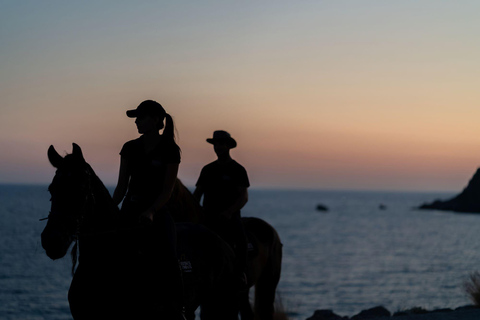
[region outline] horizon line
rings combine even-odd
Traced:
[[[462,192],[463,189],[459,191],[457,190],[411,190],[381,189],[366,189],[344,188],[320,188],[310,187],[296,187],[274,186],[252,186],[247,189],[254,191],[281,191],[314,192],[356,192],[360,193],[365,192],[400,193],[442,193],[447,194],[452,193],[454,194]],[[0,182],[0,187],[48,187],[51,183],[30,182],[32,183],[22,182]],[[116,187],[113,185],[105,184],[106,189],[113,189]],[[196,186],[185,185],[189,190],[193,190]]]

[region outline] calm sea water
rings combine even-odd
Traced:
[[[284,245],[284,260],[279,292],[292,320],[306,319],[317,309],[333,309],[337,314],[350,316],[370,307],[381,305],[392,311],[418,306],[429,309],[460,306],[470,303],[461,286],[473,271],[480,270],[480,215],[453,214],[445,212],[412,210],[413,207],[436,198],[448,198],[453,194],[320,191],[283,191],[251,190],[249,202],[243,211],[243,216],[255,216],[266,220],[277,229]],[[46,224],[37,220],[48,215],[50,203],[46,186],[0,186],[0,319],[22,320],[31,319],[71,319],[67,299],[67,292],[71,279],[69,258],[53,262],[45,255],[40,243],[40,234]],[[314,210],[319,202],[329,207],[328,213]],[[379,210],[379,204],[385,204],[386,210]]]

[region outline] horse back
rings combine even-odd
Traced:
[[[273,227],[262,219],[253,217],[242,217],[242,222],[249,242],[251,245],[250,250],[254,252],[250,256],[254,256],[258,254],[261,246],[268,247],[268,251],[276,250],[282,246],[279,235]]]
[[[261,219],[253,217],[243,217],[242,219],[249,244],[248,269],[249,283],[253,284],[258,282],[259,279],[267,273],[278,282],[280,276],[282,255],[282,244],[279,236],[275,229],[268,223]]]

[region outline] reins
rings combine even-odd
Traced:
[[[93,215],[95,210],[94,210],[96,202],[94,194],[92,190],[92,175],[88,168],[85,171],[87,175],[86,193],[85,198],[83,209],[80,213],[76,218],[76,230],[73,236],[73,240],[75,243],[73,247],[71,252],[72,262],[72,274],[74,273],[76,265],[78,261],[80,253],[79,242],[79,238],[81,235],[81,229],[83,221],[86,215],[89,211]],[[90,203],[90,209],[88,207]]]

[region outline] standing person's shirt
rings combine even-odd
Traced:
[[[180,150],[177,144],[173,141],[168,141],[161,139],[157,146],[152,150],[147,153],[144,146],[143,139],[143,135],[137,139],[125,143],[120,153],[120,155],[128,161],[127,168],[130,179],[127,194],[127,198],[132,201],[140,202],[149,206],[162,191],[168,164],[176,164],[180,163]]]
[[[206,211],[207,215],[217,215],[228,208],[233,205],[238,198],[239,194],[239,188],[247,188],[250,186],[247,173],[243,166],[233,160],[226,163],[221,163],[217,160],[203,167],[196,186],[201,186],[204,190],[203,206]],[[235,213],[239,214],[240,212]]]

